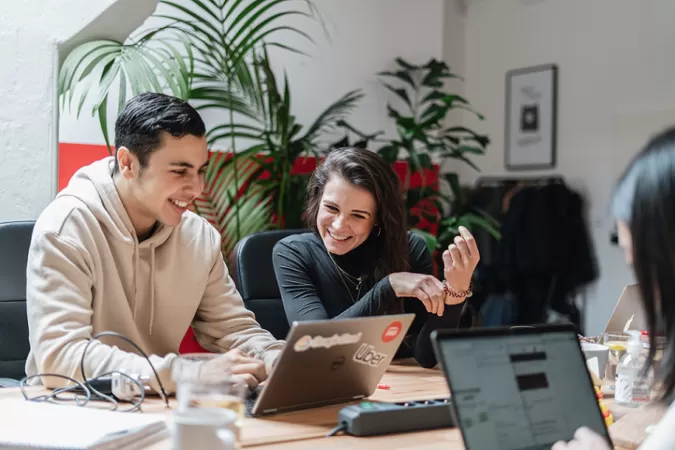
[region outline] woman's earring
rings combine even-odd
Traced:
[[[379,237],[381,235],[382,229],[381,227],[377,226],[376,225],[377,230],[375,234],[375,236]]]

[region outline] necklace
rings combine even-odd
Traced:
[[[341,268],[333,258],[329,251],[327,252],[329,257],[338,271],[338,274],[352,301],[352,303],[356,303],[359,298],[362,284],[363,273],[360,277],[355,277],[347,272]],[[356,290],[356,298],[352,295],[352,291],[347,284],[344,276],[346,276],[348,281],[353,285]]]

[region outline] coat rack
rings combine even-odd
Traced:
[[[563,177],[559,175],[554,176],[538,177],[490,177],[479,177],[476,183],[476,187],[491,187],[514,186],[518,184],[522,184],[528,186],[540,186],[554,184],[559,184],[564,185],[565,183]]]

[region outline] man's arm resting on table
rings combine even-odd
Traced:
[[[223,353],[235,348],[249,356],[264,361],[266,372],[270,373],[284,346],[284,341],[277,340],[267,331],[261,328],[251,311],[246,308],[241,297],[230,275],[221,253],[217,252],[210,271],[207,286],[201,303],[193,324],[195,335],[199,343],[207,350]],[[220,248],[220,237],[214,232],[212,237],[215,248]]]

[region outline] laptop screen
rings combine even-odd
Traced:
[[[437,343],[444,366],[467,449],[523,450],[548,449],[559,440],[571,440],[579,426],[586,426],[607,437],[603,418],[574,332],[549,331],[540,333],[481,335],[466,334],[459,337],[439,337]]]

